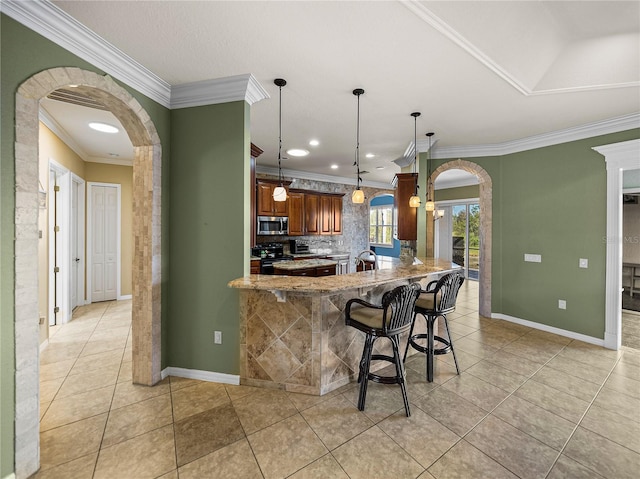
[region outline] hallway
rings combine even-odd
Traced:
[[[424,382],[424,356],[416,355],[406,361],[412,416],[406,419],[398,387],[370,383],[365,412],[356,410],[357,390],[354,383],[321,397],[242,386],[234,386],[170,377],[153,387],[131,385],[130,301],[98,303],[80,308],[71,323],[53,329],[50,342],[41,355],[41,470],[33,478],[161,478],[166,479],[215,478],[448,478],[452,477],[535,478],[636,478],[640,455],[640,350],[613,351],[503,321],[478,316],[478,283],[466,280],[460,293],[456,312],[450,315],[450,324],[462,373],[456,376],[451,354],[438,357],[435,383]]]

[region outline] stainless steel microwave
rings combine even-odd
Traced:
[[[257,221],[257,235],[288,235],[288,217],[276,217],[258,216]]]

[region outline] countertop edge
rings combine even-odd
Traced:
[[[389,269],[358,272],[344,275],[320,277],[316,278],[274,275],[250,275],[230,281],[228,287],[236,289],[241,289],[271,291],[279,291],[306,294],[330,294],[354,289],[371,288],[399,280],[418,280],[435,273],[442,273],[462,269],[458,264],[447,261],[420,258],[423,264],[406,266],[399,266]]]

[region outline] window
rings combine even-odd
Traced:
[[[371,245],[389,247],[393,246],[394,216],[394,206],[391,204],[387,205],[378,205],[370,207],[370,236],[369,241]]]

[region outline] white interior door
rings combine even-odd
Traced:
[[[118,226],[119,218],[119,190],[116,186],[100,185],[92,184],[90,188],[91,208],[91,230],[90,234],[91,256],[91,302],[113,300],[117,299],[118,292],[117,287],[119,241],[119,230]]]

